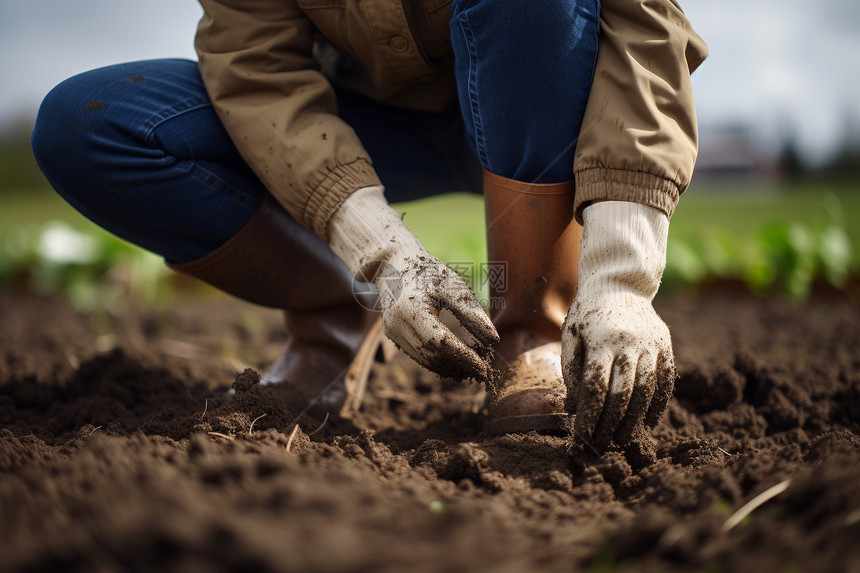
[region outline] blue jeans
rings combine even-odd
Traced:
[[[599,0],[536,1],[532,0],[454,0],[451,5],[454,14],[450,24],[460,107],[466,122],[468,137],[483,167],[497,175],[532,183],[554,183],[572,180],[575,149],[594,73],[599,27]]]
[[[118,236],[158,254],[173,263],[184,263],[203,257],[231,238],[252,216],[268,191],[244,162],[214,112],[194,61],[158,60],[120,64],[87,72],[62,82],[47,95],[40,108],[31,143],[41,169],[54,189],[82,214]],[[507,0],[475,0],[453,3],[452,32],[458,90],[463,112],[429,113],[385,106],[344,90],[336,90],[340,116],[354,128],[371,157],[391,203],[452,191],[481,191],[481,165],[502,176],[537,182],[570,180],[574,148],[593,73],[598,23],[596,0],[535,3]],[[511,16],[519,25],[490,15],[489,4]]]

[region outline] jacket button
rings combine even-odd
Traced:
[[[389,47],[396,52],[403,52],[407,51],[409,46],[408,41],[404,37],[397,35],[390,37],[389,43]]]

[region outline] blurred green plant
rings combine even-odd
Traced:
[[[126,300],[132,299],[158,305],[167,302],[171,294],[170,274],[159,257],[131,245],[103,231],[83,232],[59,221],[51,221],[43,224],[19,227],[0,233],[0,285],[21,288],[43,295],[63,293],[75,308],[81,310],[105,309],[111,311],[120,311]]]
[[[844,213],[838,196],[831,194],[824,198],[824,216],[813,223],[787,222],[768,223],[749,237],[740,238],[726,231],[712,229],[702,232],[690,229],[670,237],[664,281],[665,288],[670,291],[683,286],[698,285],[717,279],[743,281],[751,291],[761,296],[783,293],[798,303],[807,299],[816,280],[823,280],[838,289],[845,289],[851,273],[852,251],[850,239],[845,227]]]

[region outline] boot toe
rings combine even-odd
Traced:
[[[261,384],[277,392],[289,407],[297,409],[296,414],[303,411],[319,415],[338,415],[347,398],[347,390],[344,380],[344,374],[349,363],[348,358],[336,349],[323,345],[311,345],[291,344],[268,372],[262,377]]]
[[[560,366],[560,343],[549,343],[521,353],[502,371],[502,377],[495,391],[488,399],[489,430],[494,434],[515,433],[534,431],[542,433],[563,434],[568,431],[568,415],[565,411],[565,389]]]
[[[493,434],[520,433],[535,431],[542,433],[566,433],[568,429],[568,416],[564,409],[564,394],[544,388],[526,388],[518,391],[512,392],[499,399],[492,400],[489,409],[489,429]]]

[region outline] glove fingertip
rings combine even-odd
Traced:
[[[490,318],[474,297],[470,295],[460,300],[461,305],[452,305],[450,309],[461,325],[473,336],[481,343],[485,345],[494,345],[500,342],[500,337]]]
[[[633,469],[637,471],[653,464],[657,461],[657,453],[656,442],[647,429],[639,424],[634,430],[630,440],[624,447],[625,457]]]
[[[575,337],[568,343],[562,343],[562,375],[566,390],[565,407],[567,412],[572,414],[576,413],[579,400],[579,392],[582,386],[581,383],[584,375],[585,355],[585,348],[582,341],[579,337]]]
[[[491,366],[493,354],[492,350],[489,346],[479,345],[475,347],[470,347],[465,344],[451,332],[447,328],[441,339],[434,341],[427,341],[416,350],[416,356],[412,357],[423,366],[445,378],[450,378],[459,380],[472,379],[489,387],[498,376],[498,372]]]
[[[591,439],[599,423],[607,397],[609,373],[605,367],[599,362],[594,362],[589,364],[584,368],[578,381],[573,382],[578,388],[576,409],[570,411],[576,413],[576,428],[581,434],[580,439]]]
[[[656,387],[649,407],[644,419],[644,424],[649,427],[653,428],[660,422],[671,398],[674,388],[675,381],[678,377],[673,358],[665,353],[661,353],[657,361],[657,366],[655,374],[656,378]]]

